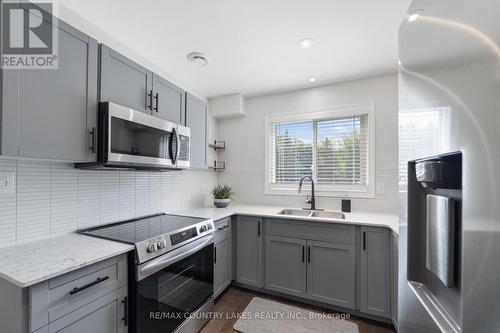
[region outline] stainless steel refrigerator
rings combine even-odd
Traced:
[[[500,0],[413,0],[399,31],[399,54],[400,60],[399,83],[399,169],[401,209],[400,216],[398,299],[398,332],[500,332]]]

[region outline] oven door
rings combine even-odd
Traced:
[[[172,123],[145,113],[121,106],[113,103],[107,102],[102,106],[104,114],[103,135],[103,139],[106,140],[105,150],[106,158],[106,164],[113,165],[167,167],[175,167],[175,161],[177,153],[177,137],[176,132],[177,124]]]
[[[167,333],[175,331],[190,315],[209,300],[213,293],[213,239],[211,235],[197,240],[143,264],[136,268],[136,282],[133,308],[135,313],[135,332],[146,333]]]

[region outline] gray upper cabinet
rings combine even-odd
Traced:
[[[390,265],[391,263],[390,234],[388,230],[384,228],[374,227],[363,227],[361,229],[361,244],[360,281],[360,310],[363,312],[388,318],[390,317],[390,290],[391,272]]]
[[[153,78],[153,73],[145,68],[124,56],[105,45],[101,44],[100,47],[100,101],[110,101],[133,109],[151,114],[153,98],[152,86]]]
[[[60,20],[55,27],[58,31],[58,69],[35,69],[3,70],[2,105],[2,154],[7,155],[77,162],[95,161],[95,154],[91,149],[91,130],[96,127],[98,68],[98,45],[95,40]]]
[[[340,244],[317,241],[307,241],[308,278],[307,283],[307,298],[352,309],[355,308],[355,247],[352,245]]]
[[[153,91],[152,106],[153,114],[162,119],[177,123],[179,124],[184,122],[184,115],[183,115],[185,99],[184,97],[185,91],[159,76],[153,73]]]
[[[186,126],[190,128],[191,132],[190,140],[191,144],[191,153],[190,168],[195,169],[207,169],[207,104],[188,93],[186,93],[186,101],[185,120]]]
[[[256,287],[262,287],[262,270],[263,224],[261,217],[237,216],[236,233],[236,282]]]
[[[272,290],[300,297],[305,297],[306,293],[306,240],[275,236],[267,236],[266,241],[266,288]]]

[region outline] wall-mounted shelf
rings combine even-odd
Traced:
[[[208,144],[208,147],[213,149],[217,152],[221,150],[225,150],[226,146],[226,142],[221,140],[214,140],[214,142]],[[226,169],[226,163],[225,161],[221,161],[215,160],[212,166],[208,166],[208,169],[214,171],[221,171],[225,169]]]
[[[225,145],[225,141],[215,140],[214,139],[214,143],[209,143],[208,146],[209,147],[215,150],[224,150],[226,148]]]
[[[214,161],[214,162],[213,166],[208,166],[209,170],[218,171],[224,170],[226,168],[225,163],[225,161]]]

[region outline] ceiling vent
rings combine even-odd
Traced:
[[[205,66],[208,64],[208,60],[207,56],[202,53],[198,52],[192,52],[187,55],[187,57],[188,61],[198,66]]]

